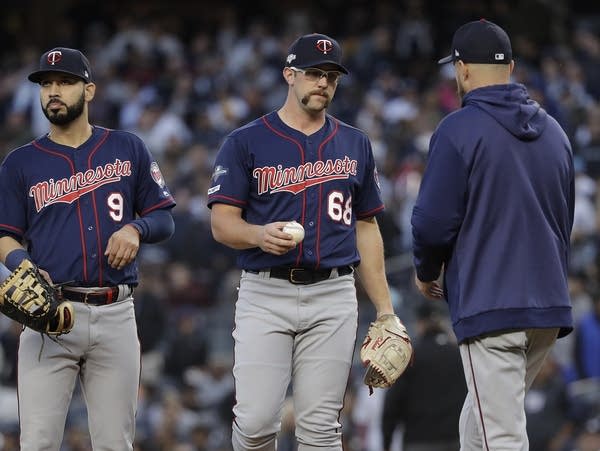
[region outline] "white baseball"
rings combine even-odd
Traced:
[[[283,229],[283,232],[287,233],[291,235],[294,242],[297,243],[301,242],[304,239],[305,233],[303,226],[299,223],[295,221],[291,221],[286,224]]]

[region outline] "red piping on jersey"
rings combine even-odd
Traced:
[[[266,119],[266,115],[261,118],[267,128],[277,135],[293,143],[297,146],[300,151],[301,157],[301,164],[305,164],[305,154],[304,149],[301,144],[295,139],[274,128]],[[306,210],[306,189],[302,193],[302,210],[300,223],[303,224],[305,223]],[[298,254],[296,258],[296,263],[297,267],[300,263],[303,252],[303,241],[301,241],[298,246]],[[316,245],[318,248],[318,239]]]
[[[165,205],[167,205],[173,202],[173,201],[172,197],[169,197],[169,198],[155,205],[150,207],[144,211],[140,212],[140,216],[142,216],[150,212],[160,208]]]
[[[242,201],[232,197],[223,195],[215,195],[213,194],[208,197],[209,202],[215,201],[220,199],[225,200],[234,204],[242,206],[247,205],[247,201]]]
[[[97,255],[98,265],[98,278],[99,286],[103,286],[103,277],[104,255],[104,250],[101,239],[100,220],[99,222],[96,200],[96,191],[91,192],[92,198],[92,202],[95,222],[96,224],[96,232],[98,251]],[[88,159],[88,169],[92,169],[92,158],[95,153],[107,139],[109,134],[108,129],[104,129],[104,134],[94,148],[90,152]]]
[[[0,228],[8,229],[17,233],[22,236],[24,234],[24,230],[21,229],[7,224],[0,224]]]
[[[87,282],[87,251],[85,241],[85,237],[83,231],[83,223],[80,204],[80,200],[78,197],[77,202],[77,214],[80,226],[80,241],[82,249],[83,265],[83,277]],[[72,172],[72,175],[75,175],[75,169],[72,160],[68,157],[62,154],[43,147],[36,141],[32,141],[32,145],[42,151],[50,154],[56,156],[60,157],[64,159],[68,162]]]
[[[322,211],[323,189],[323,184],[320,184],[319,189],[319,200],[318,204],[317,225],[317,235],[315,252],[316,254],[316,268],[318,269],[320,265],[320,234]],[[331,117],[334,124],[334,128],[331,133],[331,134],[326,137],[319,146],[317,153],[319,159],[323,162],[322,152],[323,148],[327,142],[329,142],[337,132],[339,127],[339,122],[335,118]]]
[[[386,206],[382,205],[378,207],[369,211],[358,214],[357,213],[357,218],[362,219],[362,218],[366,218],[374,216],[379,212],[385,209],[385,207]]]

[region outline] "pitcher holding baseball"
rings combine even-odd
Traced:
[[[304,239],[305,233],[303,226],[299,223],[295,221],[290,221],[282,228],[283,232],[288,234],[292,236],[292,240],[297,244]]]
[[[232,442],[234,451],[251,450],[274,451],[281,422],[280,416],[288,387],[292,381],[296,424],[295,430],[299,451],[318,450],[342,451],[339,417],[353,356],[358,317],[354,270],[361,261],[359,276],[379,315],[394,314],[385,275],[382,238],[374,215],[383,210],[370,141],[365,133],[340,121],[326,113],[342,75],[349,72],[341,63],[341,48],[334,39],[318,33],[299,37],[290,47],[283,69],[283,77],[288,86],[287,99],[282,107],[230,133],[218,153],[208,195],[213,236],[216,240],[239,251],[237,262],[242,271],[235,316],[235,358],[234,373],[236,388]]]

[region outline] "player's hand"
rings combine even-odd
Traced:
[[[112,234],[108,241],[108,243],[104,255],[108,257],[108,263],[112,268],[121,269],[133,261],[135,258],[139,249],[140,243],[140,239],[139,234],[136,228],[130,225],[126,225]]]
[[[47,271],[40,268],[38,268],[38,270],[41,276],[51,285],[53,285],[53,282],[48,272]]]
[[[420,281],[415,275],[415,283],[419,291],[427,298],[432,300],[436,300],[443,299],[444,295],[443,290],[439,283],[436,281],[424,282]]]
[[[283,227],[288,223],[279,221],[280,222],[275,222],[264,225],[261,229],[259,239],[259,247],[265,252],[277,255],[283,255],[296,247],[296,244],[294,240],[290,238],[290,235],[282,231]]]

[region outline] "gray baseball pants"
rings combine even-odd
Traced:
[[[18,357],[18,393],[22,451],[59,451],[63,437],[65,423],[75,384],[79,378],[87,407],[89,430],[94,451],[124,451],[133,449],[134,435],[140,372],[140,351],[133,302],[130,296],[127,300],[104,306],[92,306],[77,302],[73,303],[75,318],[73,330],[69,333],[58,337],[59,344],[30,329],[26,329],[21,333]]]
[[[461,440],[461,451],[527,451],[529,447],[524,406],[525,393],[530,387],[556,340],[558,332],[558,328],[532,329],[491,334],[459,344],[468,390],[459,421],[459,428]]]
[[[281,415],[288,388],[291,382],[296,425],[295,430],[299,451],[320,450],[341,451],[341,426],[339,420],[351,366],[356,337],[358,313],[354,278],[351,274],[308,285],[295,285],[285,280],[271,279],[264,273],[255,274],[243,272],[236,306],[234,338],[235,344],[234,377],[236,392],[232,441],[234,451],[256,450],[271,451],[276,450],[276,436],[281,426]]]

